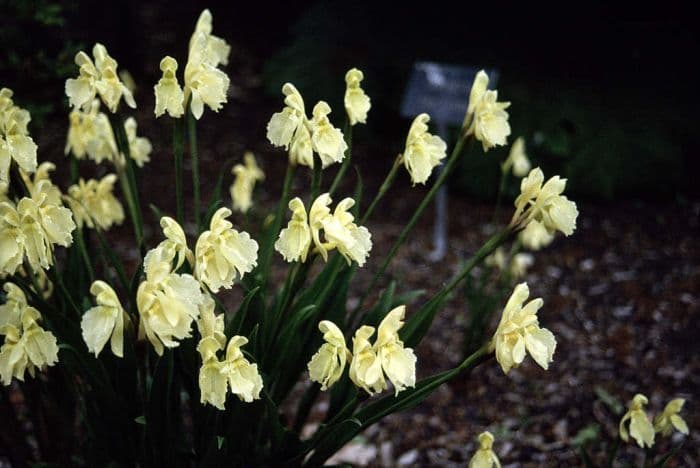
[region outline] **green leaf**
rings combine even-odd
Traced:
[[[225,437],[221,436],[217,436],[217,448],[220,450],[222,447],[225,441]]]
[[[409,317],[404,326],[399,332],[400,336],[406,347],[414,348],[422,339],[429,329],[438,311],[441,310],[448,295],[439,293],[420,308],[416,313]]]
[[[247,317],[250,307],[252,301],[260,290],[259,286],[252,289],[247,293],[238,309],[227,325],[225,331],[225,335],[229,337],[243,333],[241,332]]]
[[[142,415],[137,417],[133,420],[138,424],[146,426],[146,419],[144,415]]]
[[[622,415],[624,411],[624,406],[618,399],[608,392],[601,386],[595,386],[594,391],[599,400],[600,400],[616,415]]]

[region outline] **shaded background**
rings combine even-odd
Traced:
[[[547,175],[557,173],[569,179],[567,191],[580,207],[579,231],[536,255],[536,264],[527,277],[534,295],[546,298],[543,319],[560,340],[552,369],[546,373],[529,364],[505,376],[494,366],[444,388],[414,411],[389,418],[356,444],[356,451],[374,451],[373,463],[389,460],[409,464],[460,464],[469,459],[477,432],[489,428],[499,437],[496,446],[504,462],[520,462],[527,466],[577,465],[575,439],[589,429],[614,435],[617,421],[607,395],[624,402],[638,392],[647,393],[657,411],[673,396],[690,399],[684,411],[692,431],[679,466],[697,466],[700,420],[695,399],[700,393],[697,313],[700,308],[699,186],[695,181],[699,172],[697,131],[698,31],[689,9],[669,1],[653,9],[616,7],[588,2],[555,6],[463,5],[432,1],[419,7],[343,2],[172,2],[4,1],[0,1],[0,85],[14,89],[16,102],[32,111],[31,133],[39,144],[39,158],[57,161],[61,180],[68,107],[63,92],[64,79],[75,74],[73,54],[99,40],[135,79],[139,133],[151,139],[155,149],[142,175],[150,198],[167,211],[174,211],[169,123],[153,120],[153,85],[159,77],[158,61],[168,53],[185,66],[187,43],[200,10],[206,6],[214,13],[214,33],[232,43],[230,100],[219,115],[207,111],[199,125],[204,197],[216,178],[248,149],[253,149],[269,177],[256,197],[264,208],[276,201],[286,157],[265,141],[265,126],[271,114],[281,108],[280,84],[291,80],[309,103],[324,98],[335,110],[330,119],[340,126],[345,71],[354,65],[366,72],[363,84],[373,103],[367,126],[356,127],[354,153],[370,194],[378,186],[402,146],[410,122],[398,116],[399,105],[413,62],[423,60],[499,69],[499,98],[511,101],[513,136],[525,136],[530,157]],[[450,254],[439,269],[426,261],[431,229],[429,212],[390,271],[404,289],[423,288],[433,292],[486,237],[499,177],[497,161],[508,149],[467,153],[451,180]],[[468,315],[463,297],[454,299],[419,350],[419,376],[459,363]],[[424,192],[421,188],[411,189],[405,173],[396,180],[395,195],[382,204],[382,222],[370,225],[377,253],[390,246]],[[638,452],[627,446],[626,459],[633,463]],[[112,235],[130,239],[127,226]]]

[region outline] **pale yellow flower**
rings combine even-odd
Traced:
[[[507,257],[505,252],[502,247],[498,247],[492,254],[487,257],[484,261],[487,266],[493,267],[501,271],[505,270],[507,262]]]
[[[467,111],[463,125],[466,129],[471,123],[475,109],[479,103],[480,103],[488,88],[489,79],[488,76],[484,70],[480,70],[475,77],[470,93]]]
[[[152,146],[150,142],[146,137],[137,137],[137,122],[133,117],[129,117],[124,121],[124,126],[129,146],[129,151],[131,159],[133,159],[138,167],[142,167],[145,163],[151,161],[149,156],[152,150]]]
[[[490,432],[486,431],[478,435],[479,447],[469,463],[469,468],[494,468],[492,467],[500,468],[501,466],[500,462],[493,450],[493,445],[494,437]]]
[[[414,185],[418,183],[424,184],[430,176],[434,167],[440,164],[442,160],[446,157],[446,143],[439,137],[428,132],[428,124],[430,117],[426,114],[421,114],[414,119],[409,131],[403,156],[403,161]]]
[[[576,220],[578,216],[578,211],[575,203],[562,194],[566,185],[566,179],[562,179],[558,176],[553,177],[543,184],[544,176],[540,168],[535,168],[521,181],[521,192],[515,201],[516,210],[513,221],[522,225],[534,220],[541,222],[548,232],[559,231],[568,236],[572,234],[576,227]]]
[[[79,76],[74,79],[68,79],[64,87],[72,108],[81,108],[86,112],[89,108],[97,93],[104,103],[112,113],[116,112],[119,103],[123,97],[127,105],[132,108],[136,107],[132,93],[119,78],[117,70],[118,64],[108,53],[104,45],[97,42],[93,48],[94,62],[87,54],[81,51],[75,56],[75,62],[79,67]]]
[[[501,166],[504,173],[508,172],[512,168],[513,175],[516,177],[523,177],[528,174],[531,168],[531,164],[525,152],[525,145],[523,137],[519,137],[515,141],[512,146],[508,157]]]
[[[190,40],[190,49],[193,43],[201,32],[206,36],[206,48],[205,46],[207,60],[212,66],[224,65],[228,65],[228,57],[230,53],[230,47],[225,40],[212,34],[213,28],[213,18],[211,13],[208,9],[204,9],[201,13],[196,24],[194,32]]]
[[[346,90],[344,97],[344,104],[351,125],[353,126],[359,123],[366,123],[367,115],[371,107],[371,101],[359,84],[364,78],[363,72],[356,68],[352,68],[345,74]]]
[[[90,292],[95,298],[96,306],[86,311],[81,320],[82,336],[89,350],[97,357],[108,340],[113,354],[118,357],[123,357],[124,327],[131,323],[129,317],[123,308],[114,290],[104,281],[98,280],[91,285]]]
[[[476,139],[482,143],[482,147],[485,152],[496,146],[504,146],[507,142],[507,137],[511,134],[511,129],[508,121],[509,115],[505,110],[510,106],[510,102],[497,102],[497,91],[491,90],[487,90],[481,100],[476,106],[472,126],[467,133],[473,133]]]
[[[312,131],[311,138],[313,150],[320,156],[323,169],[333,163],[341,162],[345,156],[345,152],[348,147],[344,139],[343,133],[332,125],[327,116],[332,112],[330,107],[325,101],[319,101],[314,107],[312,112],[313,118],[311,122]]]
[[[232,212],[227,208],[220,208],[214,213],[210,225],[210,230],[204,232],[200,235],[195,248],[195,277],[208,286],[212,292],[216,292],[221,288],[230,289],[234,281],[238,281],[257,265],[258,244],[248,233],[235,230],[230,222],[225,220]]]
[[[0,94],[0,182],[8,182],[10,165],[13,159],[21,169],[28,173],[34,172],[37,167],[37,146],[29,135],[27,127],[31,119],[29,112],[14,105],[12,98],[13,92],[6,88],[1,88]]]
[[[550,244],[554,238],[554,233],[547,230],[543,223],[536,220],[531,220],[519,234],[519,238],[523,245],[528,249],[536,251]]]
[[[194,254],[188,247],[186,237],[183,228],[171,217],[165,216],[160,219],[160,225],[166,238],[157,247],[165,252],[164,256],[170,263],[173,259],[178,258],[172,271],[178,270],[187,259],[190,266],[194,266]]]
[[[264,180],[264,174],[257,164],[254,156],[252,152],[248,151],[244,155],[244,160],[245,164],[236,164],[232,169],[232,173],[235,177],[234,182],[230,188],[230,193],[233,203],[233,209],[244,213],[248,211],[252,205],[252,196],[256,182]]]
[[[32,378],[35,374],[36,369],[42,370],[55,364],[58,360],[58,349],[55,336],[49,331],[44,330],[38,323],[41,319],[41,314],[34,308],[26,305],[21,312],[20,327],[9,324],[5,324],[0,330],[0,334],[5,335],[4,343],[0,350],[0,380],[5,386],[10,385],[13,376],[23,382],[25,370],[29,372]]]
[[[367,258],[372,247],[371,235],[367,228],[363,226],[359,227],[354,223],[354,216],[348,211],[355,203],[352,198],[347,198],[338,203],[334,212],[333,216],[326,216],[322,222],[325,237],[331,245],[335,246],[344,257],[349,264],[354,260],[359,266],[363,266]]]
[[[107,230],[114,224],[120,225],[124,219],[123,207],[113,194],[113,188],[117,178],[115,174],[109,174],[99,180],[91,179],[87,181],[80,179],[78,184],[73,185],[68,188],[68,194],[65,198],[72,211],[78,227],[86,226],[91,229],[97,226],[103,230]]]
[[[172,348],[180,345],[178,341],[190,336],[192,322],[199,318],[199,308],[205,300],[196,279],[188,274],[178,274],[174,272],[188,256],[189,250],[184,242],[184,233],[174,220],[165,217],[161,219],[161,224],[169,238],[162,242],[154,249],[148,252],[144,260],[144,272],[147,278],[139,285],[136,298],[138,310],[141,318],[139,325],[139,339],[148,338],[158,354],[162,355],[164,347]],[[172,263],[176,256],[179,260],[174,270]]]
[[[275,243],[274,247],[284,258],[287,262],[298,261],[305,262],[310,248],[312,239],[311,232],[306,211],[302,201],[297,197],[289,201],[289,208],[292,213],[292,217],[286,228],[282,229],[278,239]]]
[[[99,74],[99,78],[95,83],[95,87],[100,96],[105,104],[112,113],[116,112],[117,107],[122,97],[129,107],[136,108],[132,93],[125,84],[121,82],[117,72],[117,62],[108,53],[105,47],[98,42],[93,48],[93,56],[95,60],[95,66]]]
[[[685,399],[679,398],[670,401],[665,407],[662,414],[656,416],[654,420],[654,430],[664,436],[668,436],[672,433],[674,429],[686,435],[690,434],[687,424],[679,415],[680,412],[685,403]]]
[[[307,365],[311,380],[321,384],[321,390],[325,391],[340,379],[344,370],[350,353],[346,346],[344,337],[342,332],[334,323],[324,320],[319,323],[319,329],[323,334],[323,338],[325,342],[313,356]]]
[[[222,372],[226,374],[232,393],[238,396],[241,401],[250,402],[260,398],[260,393],[263,387],[263,382],[257,368],[257,364],[251,364],[244,356],[240,348],[249,342],[246,337],[236,335],[230,339],[227,348]]]
[[[204,31],[196,32],[191,39],[188,59],[184,74],[184,101],[189,102],[193,116],[197,119],[201,118],[205,105],[215,112],[219,111],[227,100],[227,93],[230,83],[229,77],[222,71],[217,68],[216,56],[212,55],[208,49],[209,37]]]
[[[470,92],[470,97],[467,111],[463,125],[467,130],[467,135],[473,134],[482,144],[484,152],[496,146],[504,146],[511,131],[508,121],[509,115],[505,110],[510,106],[510,102],[497,102],[497,91],[488,89],[489,77],[482,69],[476,76]]]
[[[363,325],[355,332],[353,339],[353,345],[352,358],[349,370],[349,375],[354,384],[368,392],[371,395],[382,392],[387,386],[382,369],[382,363],[368,339],[376,332],[374,327]]]
[[[28,306],[25,294],[18,286],[10,282],[6,282],[3,287],[7,303],[0,305],[0,330],[5,325],[11,325],[18,329],[21,325],[21,315],[23,310]]]
[[[329,193],[323,193],[314,200],[309,211],[309,224],[311,229],[311,233],[316,249],[321,255],[325,262],[327,261],[328,255],[328,251],[332,249],[334,245],[329,242],[322,242],[321,237],[321,231],[331,217],[331,212],[329,206],[332,202],[332,200]]]
[[[213,337],[220,345],[222,350],[226,343],[226,337],[224,333],[225,328],[224,319],[224,314],[216,314],[216,304],[213,298],[209,294],[204,294],[203,302],[200,306],[200,316],[197,320],[197,327],[201,337]]]
[[[528,268],[532,266],[534,262],[534,258],[533,255],[526,253],[517,253],[511,258],[510,264],[509,271],[513,278],[521,278],[525,276]]]
[[[514,367],[518,367],[523,362],[527,351],[540,366],[546,370],[552,359],[556,346],[556,340],[553,334],[547,328],[540,328],[536,312],[542,307],[543,302],[541,298],[534,299],[523,306],[529,295],[529,289],[526,283],[521,283],[515,287],[514,291],[503,310],[503,314],[490,347],[495,350],[497,360],[506,374]]]
[[[162,77],[154,87],[156,102],[154,113],[156,117],[160,117],[163,113],[167,112],[170,117],[177,118],[181,117],[184,113],[184,94],[176,75],[178,65],[176,60],[169,56],[165,56],[160,63],[160,68],[162,72]]]
[[[405,306],[403,305],[395,308],[389,312],[379,325],[377,340],[374,346],[384,372],[394,386],[396,395],[408,387],[414,387],[416,379],[415,370],[417,360],[412,348],[405,348],[403,342],[399,339],[398,330],[404,326]]]
[[[306,116],[304,101],[298,90],[290,82],[283,85],[282,91],[285,96],[285,108],[280,112],[273,114],[267,126],[267,138],[274,146],[282,146],[289,151],[290,164],[298,164],[314,168],[313,151],[318,154],[324,168],[333,163],[342,161],[347,147],[342,132],[331,124],[327,116],[332,111],[325,101],[319,101],[313,109],[313,117],[310,121]]]
[[[200,402],[203,404],[208,403],[221,410],[225,410],[225,403],[228,386],[228,375],[223,371],[224,365],[217,357],[216,353],[224,347],[212,336],[205,336],[200,341],[197,347],[197,350],[202,358],[202,366],[200,367],[198,380],[200,391]]]
[[[654,428],[643,408],[648,403],[648,399],[643,394],[636,394],[630,402],[627,411],[621,420],[619,426],[619,430],[620,436],[625,442],[629,442],[629,436],[635,439],[639,447],[645,447],[650,448],[654,443],[655,435]],[[629,420],[629,432],[626,424]]]
[[[105,160],[114,161],[118,160],[118,151],[113,130],[107,115],[99,111],[100,101],[96,99],[91,102],[88,110],[84,111],[78,108],[70,112],[69,119],[70,123],[64,152],[67,156],[70,152],[78,159],[82,159],[86,156],[98,164]]]
[[[25,247],[27,239],[21,226],[21,218],[13,203],[8,201],[0,202],[0,273],[13,275],[22,264],[25,253]]]

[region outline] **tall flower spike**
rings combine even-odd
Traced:
[[[650,448],[654,443],[655,434],[654,429],[643,408],[648,403],[648,399],[643,394],[636,394],[630,402],[627,411],[621,420],[619,426],[619,430],[620,436],[625,442],[629,442],[629,436],[635,439],[639,447],[645,447]]]
[[[371,100],[365,93],[360,84],[364,77],[363,73],[356,68],[352,68],[345,74],[346,90],[344,97],[344,104],[351,126],[361,123],[366,123],[367,115],[371,107]]]
[[[155,96],[156,102],[154,111],[156,118],[167,112],[170,117],[177,118],[181,117],[184,113],[184,96],[183,91],[178,81],[176,73],[178,66],[177,62],[173,57],[167,56],[160,61],[160,68],[162,72],[162,77],[154,87]]]
[[[130,324],[130,320],[123,308],[114,290],[106,282],[98,280],[93,283],[89,291],[95,298],[96,306],[88,310],[82,317],[81,324],[82,336],[89,350],[97,357],[109,339],[113,355],[123,358],[123,337],[125,325]]]
[[[210,225],[210,230],[203,232],[197,242],[195,252],[195,276],[210,288],[212,292],[216,292],[222,287],[228,289],[232,287],[234,281],[238,280],[253,269],[257,263],[258,243],[245,232],[239,232],[232,228],[232,224],[224,219],[233,213],[227,208],[221,208],[213,215]]]
[[[319,330],[323,333],[323,337],[325,342],[313,356],[307,365],[311,380],[321,384],[321,390],[324,391],[331,387],[341,377],[350,353],[346,346],[344,337],[342,331],[332,322],[326,320],[319,322]]]
[[[494,437],[488,430],[478,435],[479,448],[470,461],[469,468],[494,468],[492,467],[500,468],[501,466],[499,459],[493,451],[493,447]]]
[[[690,434],[687,424],[679,414],[686,401],[681,398],[670,400],[661,414],[656,416],[654,420],[654,430],[664,436],[670,436],[674,429],[686,435]]]
[[[426,114],[421,114],[414,119],[410,129],[406,141],[406,145],[403,155],[404,163],[414,185],[418,183],[424,184],[430,176],[434,167],[440,164],[442,160],[446,157],[446,144],[440,137],[428,133],[428,124],[430,117]]]
[[[526,283],[522,283],[516,286],[503,311],[502,317],[494,336],[491,346],[495,351],[497,360],[506,374],[514,367],[518,367],[523,362],[527,351],[540,366],[546,370],[552,359],[556,346],[556,340],[553,334],[547,328],[540,328],[536,313],[543,305],[542,299],[536,298],[523,305],[529,294],[529,289]]]

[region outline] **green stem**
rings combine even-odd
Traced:
[[[620,446],[620,439],[619,437],[615,439],[613,446],[609,454],[608,459],[606,465],[608,468],[612,468],[618,451]]]
[[[345,157],[333,181],[329,190],[329,194],[333,196],[344,176],[351,162],[353,139],[353,127],[350,125],[349,120],[346,123],[345,131],[346,141],[348,147],[345,154]]]
[[[133,226],[137,243],[140,248],[143,248],[143,225],[136,181],[133,171],[130,150],[122,119],[118,118],[116,114],[109,114],[109,118],[113,131],[119,152],[125,157],[123,166],[119,161],[115,161],[115,165],[123,194],[126,200]]]
[[[505,189],[508,176],[508,171],[501,170],[501,176],[497,196],[495,208],[492,221],[492,224],[495,224],[498,220],[498,216],[502,199]]]
[[[371,215],[379,202],[381,200],[392,185],[399,168],[403,161],[403,157],[400,155],[395,158],[393,165],[382,184],[378,192],[365,213],[360,220],[360,224],[363,225]]]
[[[296,165],[288,164],[283,185],[282,192],[275,216],[266,236],[264,245],[264,249],[261,253],[260,258],[260,271],[262,274],[261,283],[265,283],[269,275],[269,271],[273,252],[274,241],[279,232],[287,205],[296,167]]]
[[[358,303],[356,310],[360,309],[379,279],[383,274],[400,247],[402,245],[422,214],[428,206],[455,166],[458,160],[465,143],[469,137],[469,135],[462,134],[456,144],[449,158],[447,163],[428,193],[421,202],[411,218],[404,228],[388,253],[379,269],[374,275],[369,285]]]
[[[91,285],[94,280],[94,270],[92,266],[85,242],[84,236],[84,232],[82,228],[78,228],[75,236],[74,234],[74,239],[80,252],[83,261],[87,270],[89,278]]]
[[[183,164],[184,142],[184,133],[185,131],[182,119],[173,119],[173,149],[175,168],[176,211],[177,220],[180,225],[184,225],[184,209],[183,186]]]
[[[188,113],[188,131],[192,173],[193,193],[193,198],[195,217],[195,221],[197,228],[197,232],[199,232],[201,228],[201,205],[199,169],[196,127],[196,120],[190,110]]]
[[[70,176],[71,184],[77,184],[79,180],[80,175],[79,172],[79,163],[76,157],[71,153],[70,158]]]

